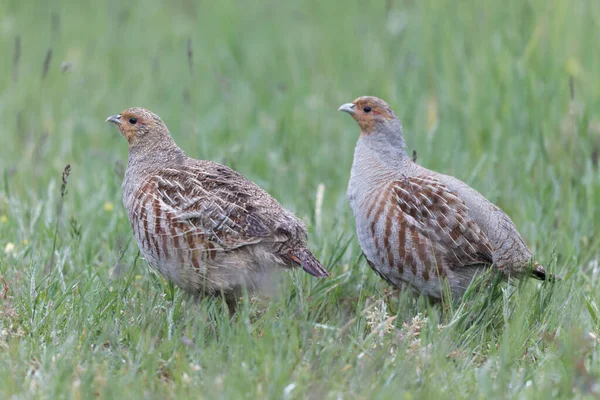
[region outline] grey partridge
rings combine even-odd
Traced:
[[[312,276],[323,277],[330,275],[307,247],[307,232],[303,223],[262,189],[239,173],[219,163],[190,158],[174,142],[167,127],[157,115],[143,108],[130,108],[117,115],[109,117],[107,121],[115,124],[129,143],[128,162],[122,187],[122,197],[133,232],[141,252],[151,266],[182,289],[196,296],[224,294],[231,309],[243,287],[255,291],[274,269],[301,267]]]
[[[377,273],[393,285],[400,288],[407,285],[417,292],[433,299],[442,299],[446,280],[454,299],[460,298],[476,274],[488,268],[495,268],[507,276],[518,276],[528,273],[541,280],[546,280],[546,269],[532,259],[532,254],[509,217],[500,209],[475,190],[456,178],[431,171],[416,164],[406,152],[401,123],[385,101],[375,97],[365,96],[341,106],[339,110],[350,114],[360,126],[361,133],[356,146],[347,195],[355,217],[358,240],[369,264]]]

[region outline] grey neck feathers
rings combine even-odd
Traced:
[[[376,157],[379,164],[395,169],[401,168],[409,158],[406,152],[406,148],[402,133],[402,129],[400,121],[396,119],[385,123],[377,127],[377,131],[368,135],[362,136],[359,140],[358,145],[366,148],[371,157]]]
[[[141,172],[155,169],[162,165],[175,165],[183,163],[186,158],[185,154],[176,144],[169,134],[158,137],[147,137],[134,144],[129,147],[128,168],[129,172]]]

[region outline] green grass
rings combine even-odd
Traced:
[[[434,398],[593,398],[600,394],[600,299],[599,232],[600,70],[600,1],[418,1],[272,2],[240,2],[144,1],[132,6],[116,2],[49,2],[6,0],[0,3],[0,393],[0,398],[325,398],[329,399]],[[103,119],[130,106],[143,106],[160,114],[188,155],[226,163],[257,182],[308,223],[312,248],[335,276],[319,281],[297,271],[285,275],[270,297],[243,302],[239,315],[231,322],[220,300],[208,299],[194,305],[178,290],[150,272],[138,254],[120,199],[120,180],[127,154],[126,143]],[[462,178],[508,212],[541,262],[566,278],[552,287],[532,281],[469,297],[470,301],[442,309],[393,291],[362,260],[345,194],[358,127],[336,108],[366,93],[386,99],[403,122],[409,150],[417,149],[419,164]],[[316,219],[316,194],[320,183],[325,187],[320,221]],[[66,196],[61,200],[61,173],[70,164]],[[187,53],[188,39],[192,50],[191,69]]]

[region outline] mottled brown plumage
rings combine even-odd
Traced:
[[[529,270],[533,262],[533,276],[543,280],[547,277],[545,269],[533,261],[531,253],[508,216],[476,191],[458,179],[428,170],[418,165],[407,155],[400,122],[387,104],[381,99],[365,96],[340,107],[340,111],[348,112],[359,124],[361,133],[355,152],[348,192],[348,197],[356,219],[358,237],[362,250],[373,269],[393,285],[400,287],[407,284],[418,292],[437,299],[443,296],[444,282],[448,283],[454,297],[460,297],[477,272],[493,266],[507,275],[520,275]]]
[[[237,296],[243,287],[253,290],[257,289],[273,270],[280,267],[289,268],[302,266],[307,273],[321,277],[329,274],[307,248],[306,230],[302,222],[259,187],[234,170],[218,163],[190,158],[175,144],[166,126],[158,116],[143,108],[129,108],[119,115],[110,117],[106,120],[115,123],[129,143],[129,157],[123,185],[123,199],[136,241],[149,264],[184,290],[195,295],[212,295],[223,293],[230,298]]]

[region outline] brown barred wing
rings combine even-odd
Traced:
[[[209,257],[218,251],[227,251],[243,246],[258,243],[264,240],[279,241],[280,239],[266,224],[255,210],[253,203],[258,187],[248,184],[241,175],[235,173],[234,180],[222,174],[215,175],[191,168],[187,169],[157,170],[134,196],[134,203],[130,214],[132,226],[142,247],[148,250],[157,260],[168,259],[193,252],[191,259],[197,259],[199,253],[208,253]]]
[[[367,214],[370,224],[379,263],[387,265],[402,277],[410,272],[413,276],[428,281],[432,275],[447,276],[449,272],[462,266],[481,264],[491,264],[493,250],[486,236],[476,223],[469,219],[465,203],[436,179],[431,177],[407,177],[392,182],[384,188],[376,198]]]
[[[419,240],[415,240],[413,250],[418,258],[431,262],[441,262],[443,266],[452,269],[457,267],[483,263],[491,264],[493,260],[493,249],[485,234],[475,222],[469,218],[467,207],[463,201],[435,178],[431,177],[408,177],[392,183],[391,188],[394,195],[393,200],[397,205],[406,230],[406,235],[413,237],[419,236]]]

